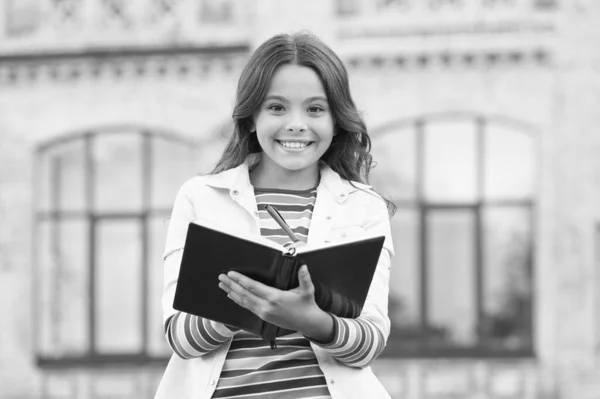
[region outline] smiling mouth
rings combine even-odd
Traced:
[[[293,149],[300,149],[305,148],[309,146],[315,142],[311,141],[286,141],[276,140],[279,144],[286,148]]]

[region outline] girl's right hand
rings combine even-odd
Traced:
[[[241,306],[251,311],[262,319],[286,329],[297,331],[306,336],[317,341],[326,342],[331,339],[334,327],[332,318],[317,305],[314,298],[314,287],[306,265],[302,265],[298,273],[299,286],[289,291],[285,291],[270,287],[236,272],[231,272],[219,276],[219,287],[227,292],[229,298]]]

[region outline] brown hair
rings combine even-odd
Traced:
[[[368,183],[372,160],[370,153],[371,143],[365,124],[355,105],[350,92],[348,74],[344,65],[335,52],[314,35],[303,32],[294,34],[280,34],[272,37],[259,46],[252,55],[242,72],[238,83],[235,107],[233,111],[234,131],[220,159],[210,174],[215,174],[238,166],[244,162],[248,155],[262,151],[257,137],[251,130],[253,126],[253,116],[267,94],[272,77],[279,66],[289,64],[308,67],[315,71],[323,84],[335,125],[335,133],[330,146],[320,159],[346,180]],[[391,214],[395,207],[386,199]]]

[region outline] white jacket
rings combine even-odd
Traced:
[[[256,157],[250,156],[245,164],[219,174],[198,176],[191,179],[182,186],[176,198],[168,230],[164,259],[164,289],[162,301],[164,322],[176,312],[172,307],[183,247],[188,225],[192,221],[233,233],[260,235],[257,207],[254,192],[249,179],[249,165],[256,161]],[[371,320],[383,333],[386,340],[390,330],[390,323],[387,312],[390,258],[394,255],[388,214],[385,202],[364,184],[354,183],[355,188],[326,165],[321,170],[321,178],[317,191],[317,197],[309,230],[308,245],[338,241],[359,236],[386,236],[384,247],[361,315]],[[173,353],[154,399],[210,399],[217,384],[231,341],[216,350],[199,358],[184,360]],[[318,345],[311,343],[333,399],[390,398],[369,367],[361,368],[350,367],[339,362]]]

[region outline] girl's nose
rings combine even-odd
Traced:
[[[297,125],[288,125],[285,129],[289,132],[303,132],[307,129],[306,128],[305,126]]]
[[[286,130],[289,132],[303,132],[307,130],[306,124],[301,116],[301,115],[294,114],[290,119],[287,125],[286,126]]]

